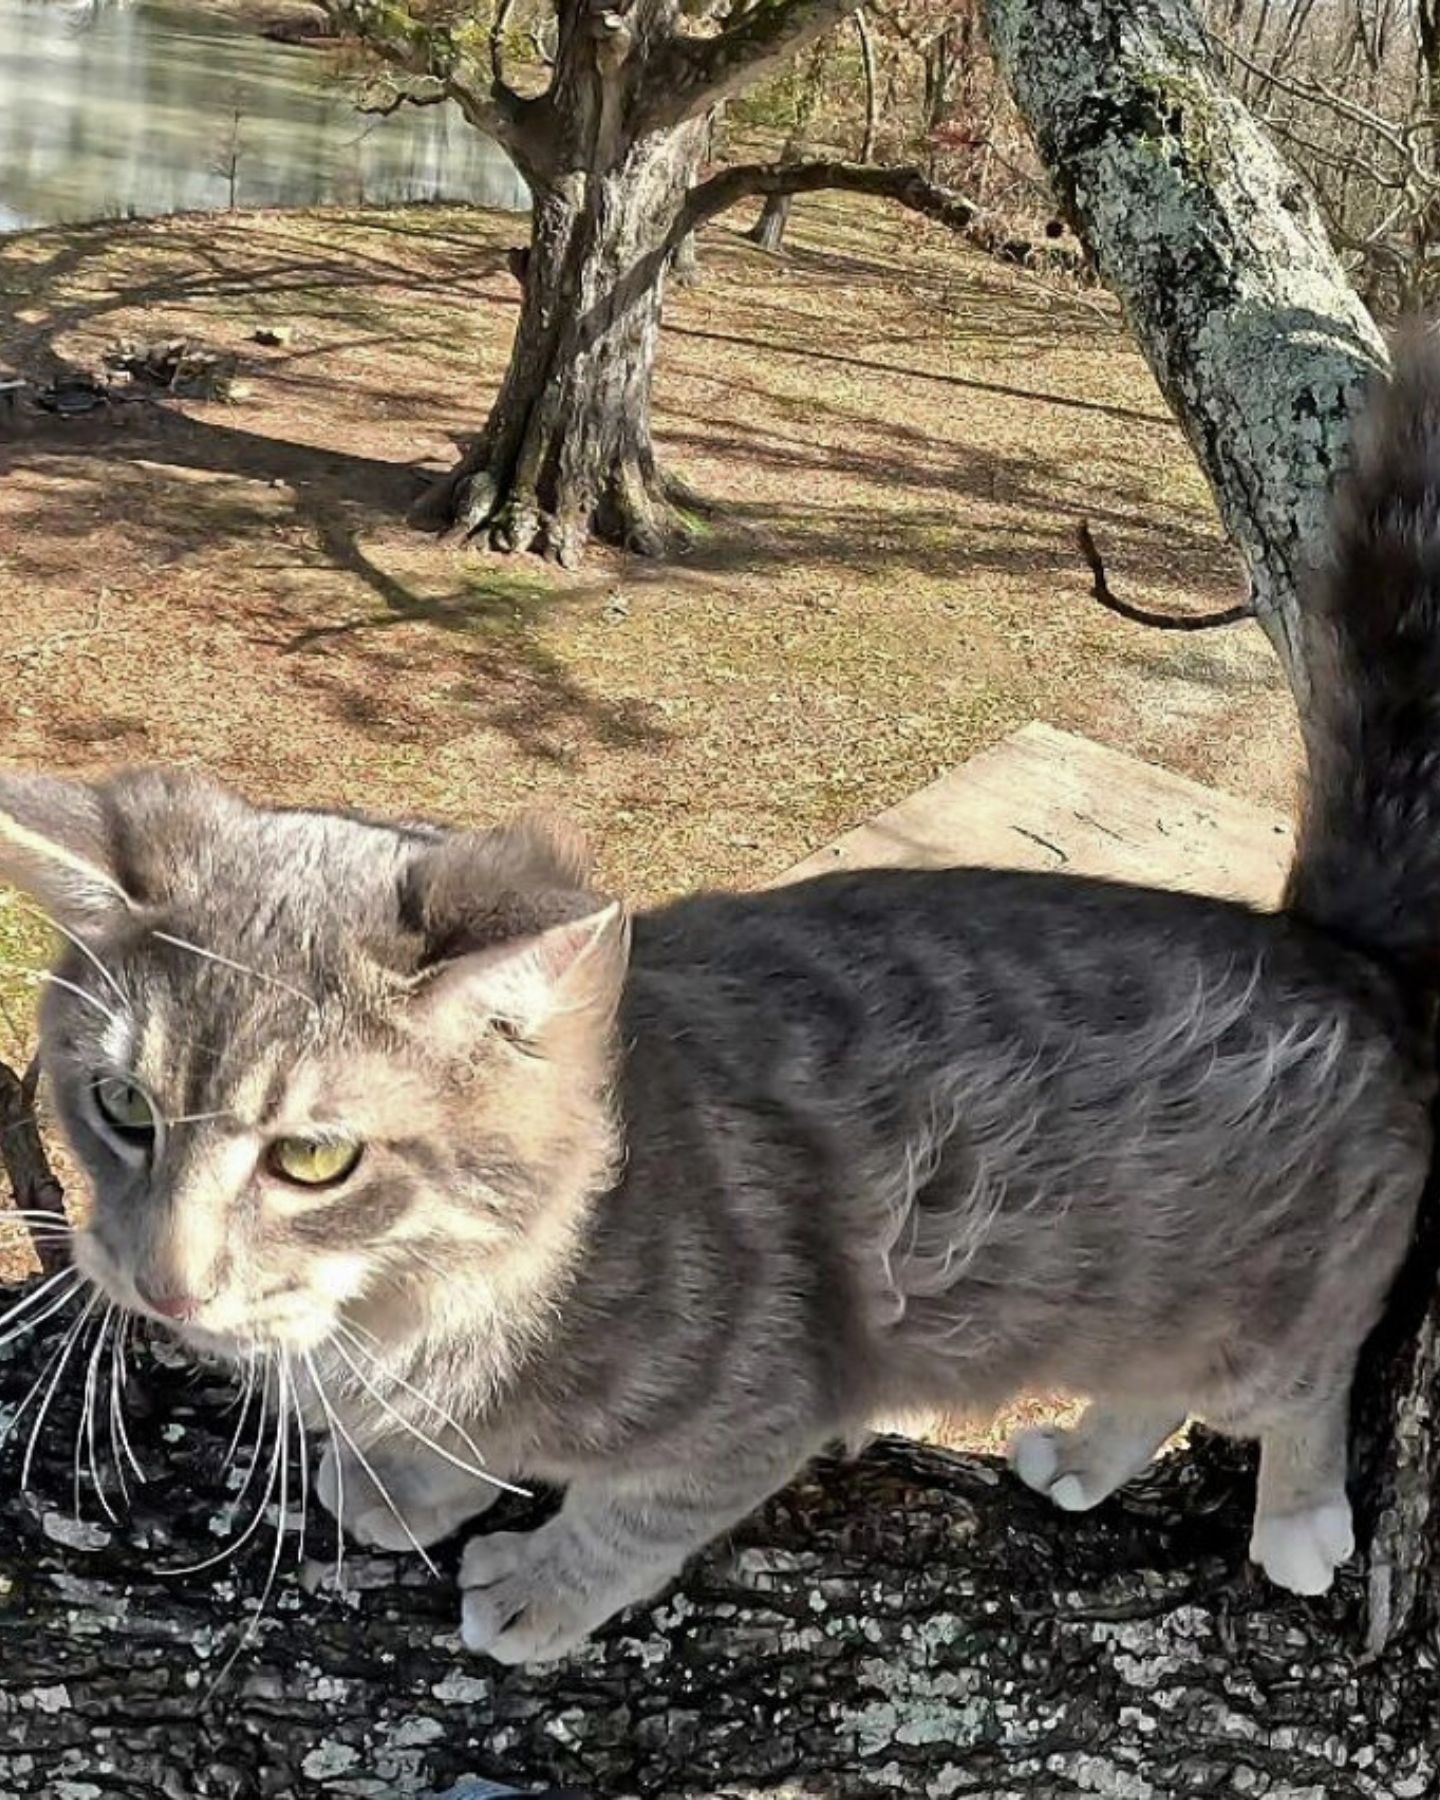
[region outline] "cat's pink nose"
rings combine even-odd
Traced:
[[[137,1277],[134,1284],[137,1292],[146,1305],[165,1318],[180,1322],[192,1320],[200,1310],[202,1302],[197,1296],[184,1293],[169,1293],[153,1290]]]

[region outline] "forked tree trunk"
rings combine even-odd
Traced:
[[[578,562],[590,533],[646,555],[662,554],[685,534],[674,504],[677,490],[658,469],[651,440],[650,401],[667,264],[678,241],[673,234],[701,153],[703,121],[693,120],[627,144],[608,168],[573,168],[537,189],[521,312],[507,373],[484,429],[458,468],[421,505],[430,521],[470,535],[483,534],[499,550],[537,550],[568,566]]]

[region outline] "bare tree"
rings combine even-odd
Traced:
[[[329,11],[388,71],[364,96],[369,111],[454,100],[469,121],[504,145],[533,191],[532,242],[516,266],[525,291],[508,369],[488,417],[457,467],[421,501],[420,521],[509,550],[535,550],[572,565],[592,533],[641,553],[658,555],[686,538],[685,508],[694,498],[657,463],[650,432],[651,380],[666,276],[688,235],[726,208],[753,194],[775,199],[828,186],[892,198],[1005,255],[1028,254],[984,208],[908,164],[878,168],[843,158],[797,159],[795,134],[789,159],[719,169],[700,182],[709,118],[731,96],[775,76],[810,48],[799,91],[823,79],[825,36],[857,9],[857,0],[783,0],[738,7],[718,21],[707,12],[709,1],[632,0],[612,9],[601,0],[557,0],[553,28],[531,27],[544,90],[522,93],[499,66],[508,34],[468,27],[464,16],[442,20],[386,0],[323,0]]]
[[[683,528],[674,503],[683,497],[657,466],[650,433],[650,387],[666,265],[684,234],[680,219],[703,152],[707,114],[727,97],[771,76],[853,10],[857,0],[780,0],[693,25],[676,0],[557,0],[552,64],[544,92],[522,95],[476,47],[462,24],[381,0],[326,0],[332,14],[403,78],[396,91],[405,99],[451,98],[472,123],[504,145],[533,192],[533,223],[520,320],[503,386],[471,451],[429,498],[428,516],[468,534],[484,531],[498,548],[539,549],[568,564],[576,561],[591,530],[643,552],[660,553]]]
[[[1311,185],[1338,247],[1370,304],[1394,311],[1430,305],[1440,294],[1440,9],[1435,0],[1301,0],[1283,8],[1268,0],[1209,0],[1204,16],[1224,69]]]

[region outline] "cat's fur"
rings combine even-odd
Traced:
[[[1092,1506],[1141,1467],[1187,1412],[1262,1442],[1253,1554],[1282,1584],[1317,1592],[1352,1550],[1345,1484],[1347,1395],[1355,1361],[1406,1248],[1430,1155],[1431,991],[1440,939],[1440,387],[1434,362],[1417,356],[1377,413],[1339,515],[1329,598],[1313,608],[1312,785],[1286,914],[1066,877],[970,870],[846,874],[762,894],[697,897],[627,921],[596,898],[574,850],[534,825],[454,834],[310,812],[262,811],[189,775],[131,773],[94,788],[19,775],[0,781],[0,867],[76,938],[43,1009],[44,1064],[96,1200],[77,1255],[95,1283],[136,1311],[187,1312],[181,1335],[209,1350],[281,1350],[314,1423],[335,1429],[320,1488],[362,1539],[396,1547],[445,1535],[483,1507],[486,1487],[400,1430],[395,1415],[466,1460],[456,1420],[499,1476],[564,1484],[563,1509],[537,1532],[473,1537],[463,1563],[465,1639],[507,1662],[560,1655],[625,1603],[647,1596],[828,1442],[901,1407],[992,1405],[1022,1387],[1066,1387],[1094,1397],[1077,1431],[1028,1433],[1014,1451],[1019,1475],[1066,1507]],[[318,1128],[348,1131],[368,1146],[355,1174],[336,1191],[297,1192],[265,1173],[266,1140]],[[97,1114],[91,1085],[108,1073],[142,1083],[167,1121],[148,1152],[118,1142]]]

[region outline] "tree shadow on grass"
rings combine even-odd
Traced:
[[[247,627],[267,630],[318,703],[376,736],[424,722],[403,693],[410,661],[423,662],[430,689],[542,758],[564,757],[577,732],[614,745],[659,742],[668,734],[648,708],[588,691],[534,629],[556,609],[590,603],[613,581],[613,559],[595,581],[566,582],[533,564],[456,553],[453,577],[404,547],[401,520],[423,484],[420,466],[305,443],[204,412],[146,403],[83,420],[44,423],[0,452],[0,467],[55,469],[114,516],[130,499],[143,516],[147,555],[163,562],[254,543],[253,574],[276,570],[276,588],[303,566],[316,599],[313,616],[253,588],[244,598]],[[1211,520],[1168,517],[1160,535],[1144,485],[1106,483],[1105,498],[1040,434],[1018,454],[934,437],[895,417],[867,418],[832,397],[812,393],[797,412],[780,376],[767,387],[754,354],[739,379],[764,403],[747,426],[693,412],[660,423],[660,447],[669,456],[712,458],[787,478],[799,497],[727,504],[701,529],[689,558],[656,574],[681,603],[689,589],[799,563],[869,579],[951,575],[962,569],[1057,571],[1082,599],[1085,587],[1069,533],[1080,509],[1109,532],[1119,569],[1209,598],[1234,588],[1230,562]],[[69,339],[124,311],[196,312],[198,330],[239,308],[247,321],[313,305],[329,324],[343,318],[344,338],[267,358],[267,379],[296,400],[326,404],[342,388],[352,412],[392,397],[318,359],[395,342],[399,292],[406,338],[439,342],[455,309],[516,305],[500,244],[395,218],[358,216],[312,238],[302,220],[269,219],[260,233],[213,221],[23,234],[0,251],[0,285],[16,299],[7,351],[31,373],[65,367]],[[961,375],[811,342],[788,342],[796,317],[761,297],[735,331],[670,318],[665,335],[688,381],[703,380],[706,346],[717,345],[1001,397],[1031,406],[1168,428],[1165,413]],[[801,246],[807,276],[842,282],[895,272],[879,259]],[[39,539],[76,533],[84,511],[59,492],[35,500],[27,523]],[[805,503],[804,477],[842,477],[854,490],[850,504]],[[1005,296],[1038,329],[1046,324],[1030,299]],[[424,268],[403,265],[410,240],[423,244]],[[108,259],[117,242],[135,253],[116,271]],[[441,309],[434,339],[423,329],[429,307]],[[813,433],[818,416],[831,424],[830,442]],[[442,644],[402,627],[444,634]],[[959,500],[975,501],[958,527]]]
[[[396,525],[423,483],[416,467],[297,443],[160,406],[127,407],[123,424],[105,416],[43,424],[22,443],[0,447],[0,478],[24,470],[63,478],[54,493],[41,493],[13,518],[17,547],[11,568],[26,573],[30,546],[65,542],[67,556],[83,558],[86,533],[125,518],[150,563],[173,564],[219,548],[255,546],[245,570],[247,593],[216,592],[212,608],[293,660],[296,679],[327,711],[379,738],[404,730],[408,742],[443,738],[445,726],[432,703],[439,698],[541,760],[565,761],[577,736],[617,746],[662,741],[666,730],[645,706],[588,689],[542,641],[536,629],[549,613],[581,597],[532,573],[456,554],[454,584],[437,592],[397,571],[373,540],[389,531],[407,549],[405,528]],[[406,638],[404,652],[376,644],[404,625],[445,634],[444,649],[428,636]],[[317,615],[306,620],[306,596],[313,594]],[[28,566],[39,581],[47,572],[38,560]],[[420,706],[413,691],[422,684],[429,702]],[[93,720],[85,734],[102,740]],[[371,603],[354,606],[357,589]]]

